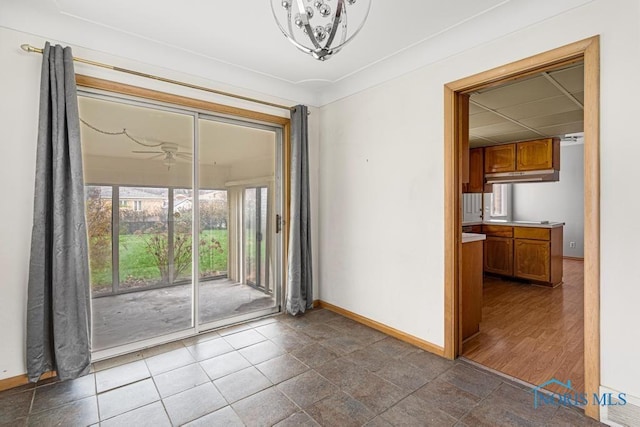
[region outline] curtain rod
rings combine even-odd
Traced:
[[[77,57],[73,57],[74,61],[108,69],[138,76],[190,88],[204,91],[224,96],[229,97],[273,107],[291,111],[295,108],[256,99],[213,89],[188,83],[166,78],[159,76],[144,73],[99,62]],[[28,44],[23,44],[20,47],[27,52],[43,54],[43,49],[32,46]]]

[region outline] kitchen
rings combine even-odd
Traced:
[[[540,74],[512,83],[471,94],[469,102],[469,147],[466,153],[463,144],[462,177],[463,222],[460,291],[460,333],[462,357],[530,384],[538,384],[551,377],[569,378],[580,388],[582,383],[583,335],[581,326],[583,293],[583,179],[582,110],[579,106],[582,93],[582,63]]]

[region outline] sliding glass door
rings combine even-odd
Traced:
[[[193,190],[193,171],[191,157],[196,119],[194,114],[170,108],[120,101],[98,96],[79,96],[81,132],[86,189],[86,215],[88,222],[92,300],[93,350],[102,350],[149,340],[193,329],[193,295],[191,271],[192,257],[192,234],[191,217],[183,205]]]
[[[268,272],[269,268],[268,263],[270,247],[268,240],[269,208],[268,188],[265,186],[261,187],[248,188],[244,190],[244,242],[245,282],[250,285],[269,292]]]
[[[86,192],[85,200],[89,234],[93,329],[93,350],[102,356],[134,349],[194,334],[204,330],[276,312],[280,309],[280,276],[281,236],[273,234],[276,215],[280,213],[281,130],[272,126],[206,115],[197,112],[82,91],[79,99]]]
[[[277,129],[257,124],[201,115],[198,125],[199,155],[198,170],[200,186],[212,188],[225,188],[226,216],[224,231],[227,267],[226,275],[217,277],[201,277],[199,289],[199,320],[202,325],[215,326],[228,323],[230,319],[242,319],[274,312],[280,308],[280,291],[269,284],[279,280],[280,273],[277,260],[281,246],[280,236],[273,233],[276,216],[279,211],[280,195],[268,190],[277,187],[276,182],[280,182],[279,172],[281,131]],[[202,199],[199,206],[201,219],[206,205]]]

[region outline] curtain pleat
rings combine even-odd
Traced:
[[[55,370],[61,380],[75,378],[88,372],[90,364],[90,300],[87,233],[86,229],[84,188],[78,107],[72,49],[46,43],[43,51],[34,200],[34,211],[29,272],[27,312],[27,368],[29,381],[37,381],[44,372]]]
[[[286,310],[289,314],[295,315],[311,308],[313,304],[313,292],[310,210],[308,140],[307,106],[299,105],[292,110],[291,117],[291,164],[290,183],[291,199],[290,206],[288,264]]]

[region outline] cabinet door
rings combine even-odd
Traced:
[[[482,193],[484,186],[484,157],[483,148],[475,148],[470,150],[469,155],[469,177],[468,192],[473,193]]]
[[[512,276],[513,274],[513,239],[505,237],[495,237],[487,236],[487,237],[484,243],[484,271],[491,273]]]
[[[507,144],[497,146],[485,147],[484,152],[484,169],[485,173],[511,172],[515,171],[516,165],[516,144]]]
[[[548,241],[521,239],[514,239],[514,275],[520,278],[548,282],[550,278],[550,244]]]
[[[554,168],[554,144],[552,138],[538,140],[518,143],[517,146],[517,153],[516,157],[517,161],[517,170],[521,171],[538,170],[550,169]]]
[[[483,245],[483,241],[476,241],[462,244],[460,295],[461,327],[462,340],[466,339],[478,332],[482,316],[483,278],[482,269]]]

